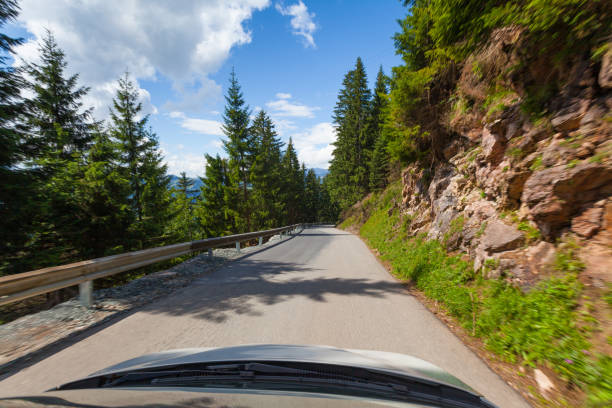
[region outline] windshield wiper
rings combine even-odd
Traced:
[[[452,386],[428,380],[379,372],[361,368],[309,363],[291,363],[241,362],[225,364],[193,364],[152,371],[145,370],[100,376],[64,385],[59,389],[105,388],[122,387],[188,387],[257,389],[283,391],[300,391],[319,392],[331,394],[354,395],[432,404],[443,407],[492,407],[479,396]]]

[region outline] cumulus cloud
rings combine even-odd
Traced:
[[[331,160],[334,147],[332,144],[336,139],[335,127],[330,122],[321,122],[304,132],[298,133],[292,135],[293,141],[301,161],[304,161],[307,167],[323,168],[327,169]]]
[[[290,102],[291,94],[282,93],[276,94],[277,99],[266,103],[266,105],[270,110],[271,115],[275,117],[301,117],[310,118],[314,117],[314,111],[319,110],[319,107],[311,107],[298,103]]]
[[[162,147],[161,150],[168,168],[167,173],[177,175],[184,171],[188,177],[192,177],[202,176],[204,173],[206,162],[205,156],[182,151],[176,152],[169,151],[167,147]]]
[[[70,73],[79,73],[82,83],[92,87],[92,94],[103,95],[105,90],[127,69],[138,79],[156,80],[159,74],[169,78],[180,95],[193,99],[207,98],[220,92],[220,87],[206,76],[216,72],[229,55],[232,47],[251,42],[251,34],[242,24],[250,19],[254,11],[263,9],[269,5],[269,0],[237,0],[230,2],[223,0],[192,0],[172,1],[124,0],[120,4],[103,0],[85,0],[81,1],[65,0],[22,0],[20,4],[21,10],[18,20],[35,38],[16,48],[17,55],[28,61],[35,60],[38,54],[36,41],[45,36],[45,29],[51,30],[60,46],[65,51],[69,64]]]
[[[214,135],[221,136],[223,135],[221,122],[213,120],[204,119],[188,117],[185,113],[178,111],[173,111],[168,114],[171,118],[180,120],[180,126],[185,129],[206,135]]]
[[[305,46],[316,47],[313,36],[313,34],[318,27],[313,20],[315,13],[309,13],[307,6],[300,0],[298,2],[298,3],[285,7],[278,2],[275,6],[278,12],[285,16],[291,16],[291,20],[290,23],[293,30],[293,34],[302,36],[304,41]]]

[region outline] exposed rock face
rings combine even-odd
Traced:
[[[459,250],[474,261],[474,269],[489,278],[502,278],[522,288],[527,288],[552,272],[557,246],[556,239],[568,233],[579,242],[594,282],[612,282],[612,153],[612,92],[612,47],[602,60],[601,67],[589,60],[579,61],[567,75],[567,87],[545,106],[551,114],[535,124],[519,108],[527,78],[536,83],[544,81],[551,70],[540,58],[517,75],[506,76],[504,96],[494,102],[502,109],[489,110],[485,115],[482,109],[468,109],[466,113],[450,112],[447,123],[452,131],[451,143],[441,148],[442,156],[436,165],[426,169],[421,165],[412,165],[402,172],[403,190],[400,210],[409,234],[426,233],[429,239],[438,239],[451,251]],[[457,87],[458,96],[480,108],[490,93],[490,85],[517,61],[514,54],[521,41],[521,29],[515,27],[494,31],[491,43],[465,62]],[[478,64],[478,76],[474,71],[474,64]]]
[[[500,162],[503,157],[505,151],[506,145],[506,140],[504,136],[499,134],[492,133],[488,128],[485,128],[483,132],[482,139],[482,146],[484,158],[492,164],[496,164]]]
[[[512,226],[507,225],[500,221],[495,220],[488,223],[481,241],[482,248],[489,254],[511,250],[515,249],[524,243],[525,239],[522,233]]]
[[[612,167],[593,163],[585,163],[569,169],[565,166],[559,166],[535,172],[526,182],[521,200],[529,210],[530,217],[538,226],[545,236],[551,237],[563,227],[569,224],[571,218],[582,205],[612,195]]]
[[[587,209],[581,214],[573,219],[571,225],[571,230],[577,234],[585,238],[590,238],[600,229],[602,221],[602,217],[604,209],[600,207],[593,207]]]
[[[612,47],[608,47],[607,51],[604,55],[602,59],[601,67],[598,78],[599,85],[603,88],[612,88]]]

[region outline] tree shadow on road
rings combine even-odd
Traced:
[[[316,302],[326,302],[329,297],[334,295],[382,298],[390,294],[405,291],[403,285],[398,282],[356,278],[326,277],[318,269],[294,263],[264,261],[244,259],[196,282],[192,286],[169,297],[163,301],[148,305],[142,311],[146,313],[178,316],[187,315],[217,323],[224,323],[234,315],[261,316],[265,307],[288,301],[297,297],[304,297]]]

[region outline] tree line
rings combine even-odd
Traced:
[[[119,79],[107,121],[98,121],[93,116],[93,108],[85,107],[83,100],[90,88],[80,86],[78,74],[67,76],[67,59],[50,31],[39,43],[39,59],[16,68],[9,63],[12,50],[23,41],[0,32],[0,275],[183,241],[297,223],[333,219],[335,210],[325,187],[311,170],[300,164],[291,139],[285,149],[268,114],[260,110],[252,121],[251,113],[244,101],[236,76],[232,73],[224,116],[224,147],[227,157],[206,155],[206,168],[201,191],[193,191],[193,181],[183,174],[176,187],[170,189],[170,179],[159,148],[158,139],[140,102],[137,87],[127,72]],[[19,10],[17,0],[1,0],[0,5],[0,27],[15,19]]]

